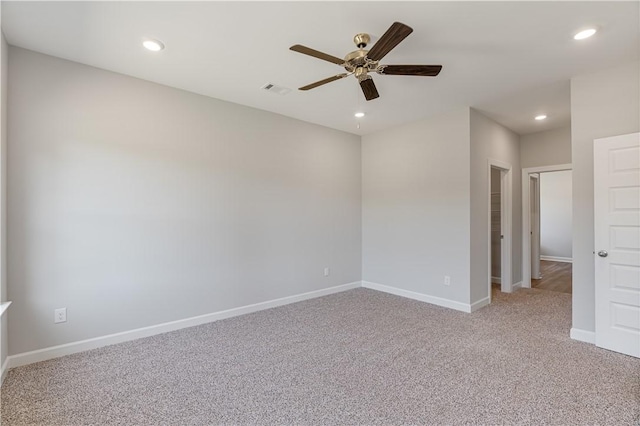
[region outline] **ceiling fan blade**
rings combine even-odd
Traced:
[[[379,96],[377,89],[373,80],[370,77],[359,82],[362,89],[364,95],[367,101],[378,98]]]
[[[299,90],[306,91],[331,82],[341,79],[349,75],[348,73],[343,73],[315,82],[310,84],[299,88]]]
[[[390,27],[367,53],[368,58],[374,61],[379,61],[408,36],[413,30],[412,28],[399,22],[394,22]]]
[[[439,65],[387,65],[381,67],[380,74],[389,75],[402,75],[425,76],[437,76],[440,72],[443,66]]]
[[[322,52],[297,44],[290,47],[290,50],[298,52],[304,54],[336,64],[340,65],[344,64],[344,60],[331,55],[326,54]]]

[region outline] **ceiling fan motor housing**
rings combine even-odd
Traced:
[[[367,57],[368,50],[360,49],[355,51],[351,52],[345,56],[344,61],[344,67],[348,72],[357,74],[356,75],[357,78],[359,73],[373,71],[375,71],[378,66],[378,62],[369,60]]]

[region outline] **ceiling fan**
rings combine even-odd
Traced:
[[[342,73],[310,84],[299,88],[299,90],[306,91],[343,78],[353,75],[357,78],[367,101],[378,98],[379,94],[372,78],[369,73],[374,72],[383,75],[437,76],[442,69],[442,65],[383,65],[378,62],[409,35],[413,32],[412,28],[399,22],[394,22],[370,50],[364,50],[371,39],[368,34],[360,33],[354,36],[354,42],[359,49],[347,54],[343,59],[297,44],[289,48],[294,51],[321,59],[344,67],[348,73]]]

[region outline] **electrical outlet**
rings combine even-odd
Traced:
[[[327,277],[330,275],[330,269],[329,267],[325,267],[324,270],[324,276]]]
[[[67,321],[67,312],[66,308],[60,308],[54,310],[54,323],[62,323]]]
[[[451,277],[449,276],[445,276],[444,279],[444,285],[445,285],[449,286],[451,283]]]

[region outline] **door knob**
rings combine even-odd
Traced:
[[[601,250],[597,252],[598,256],[603,257],[603,258],[608,256],[608,252],[604,250]]]

